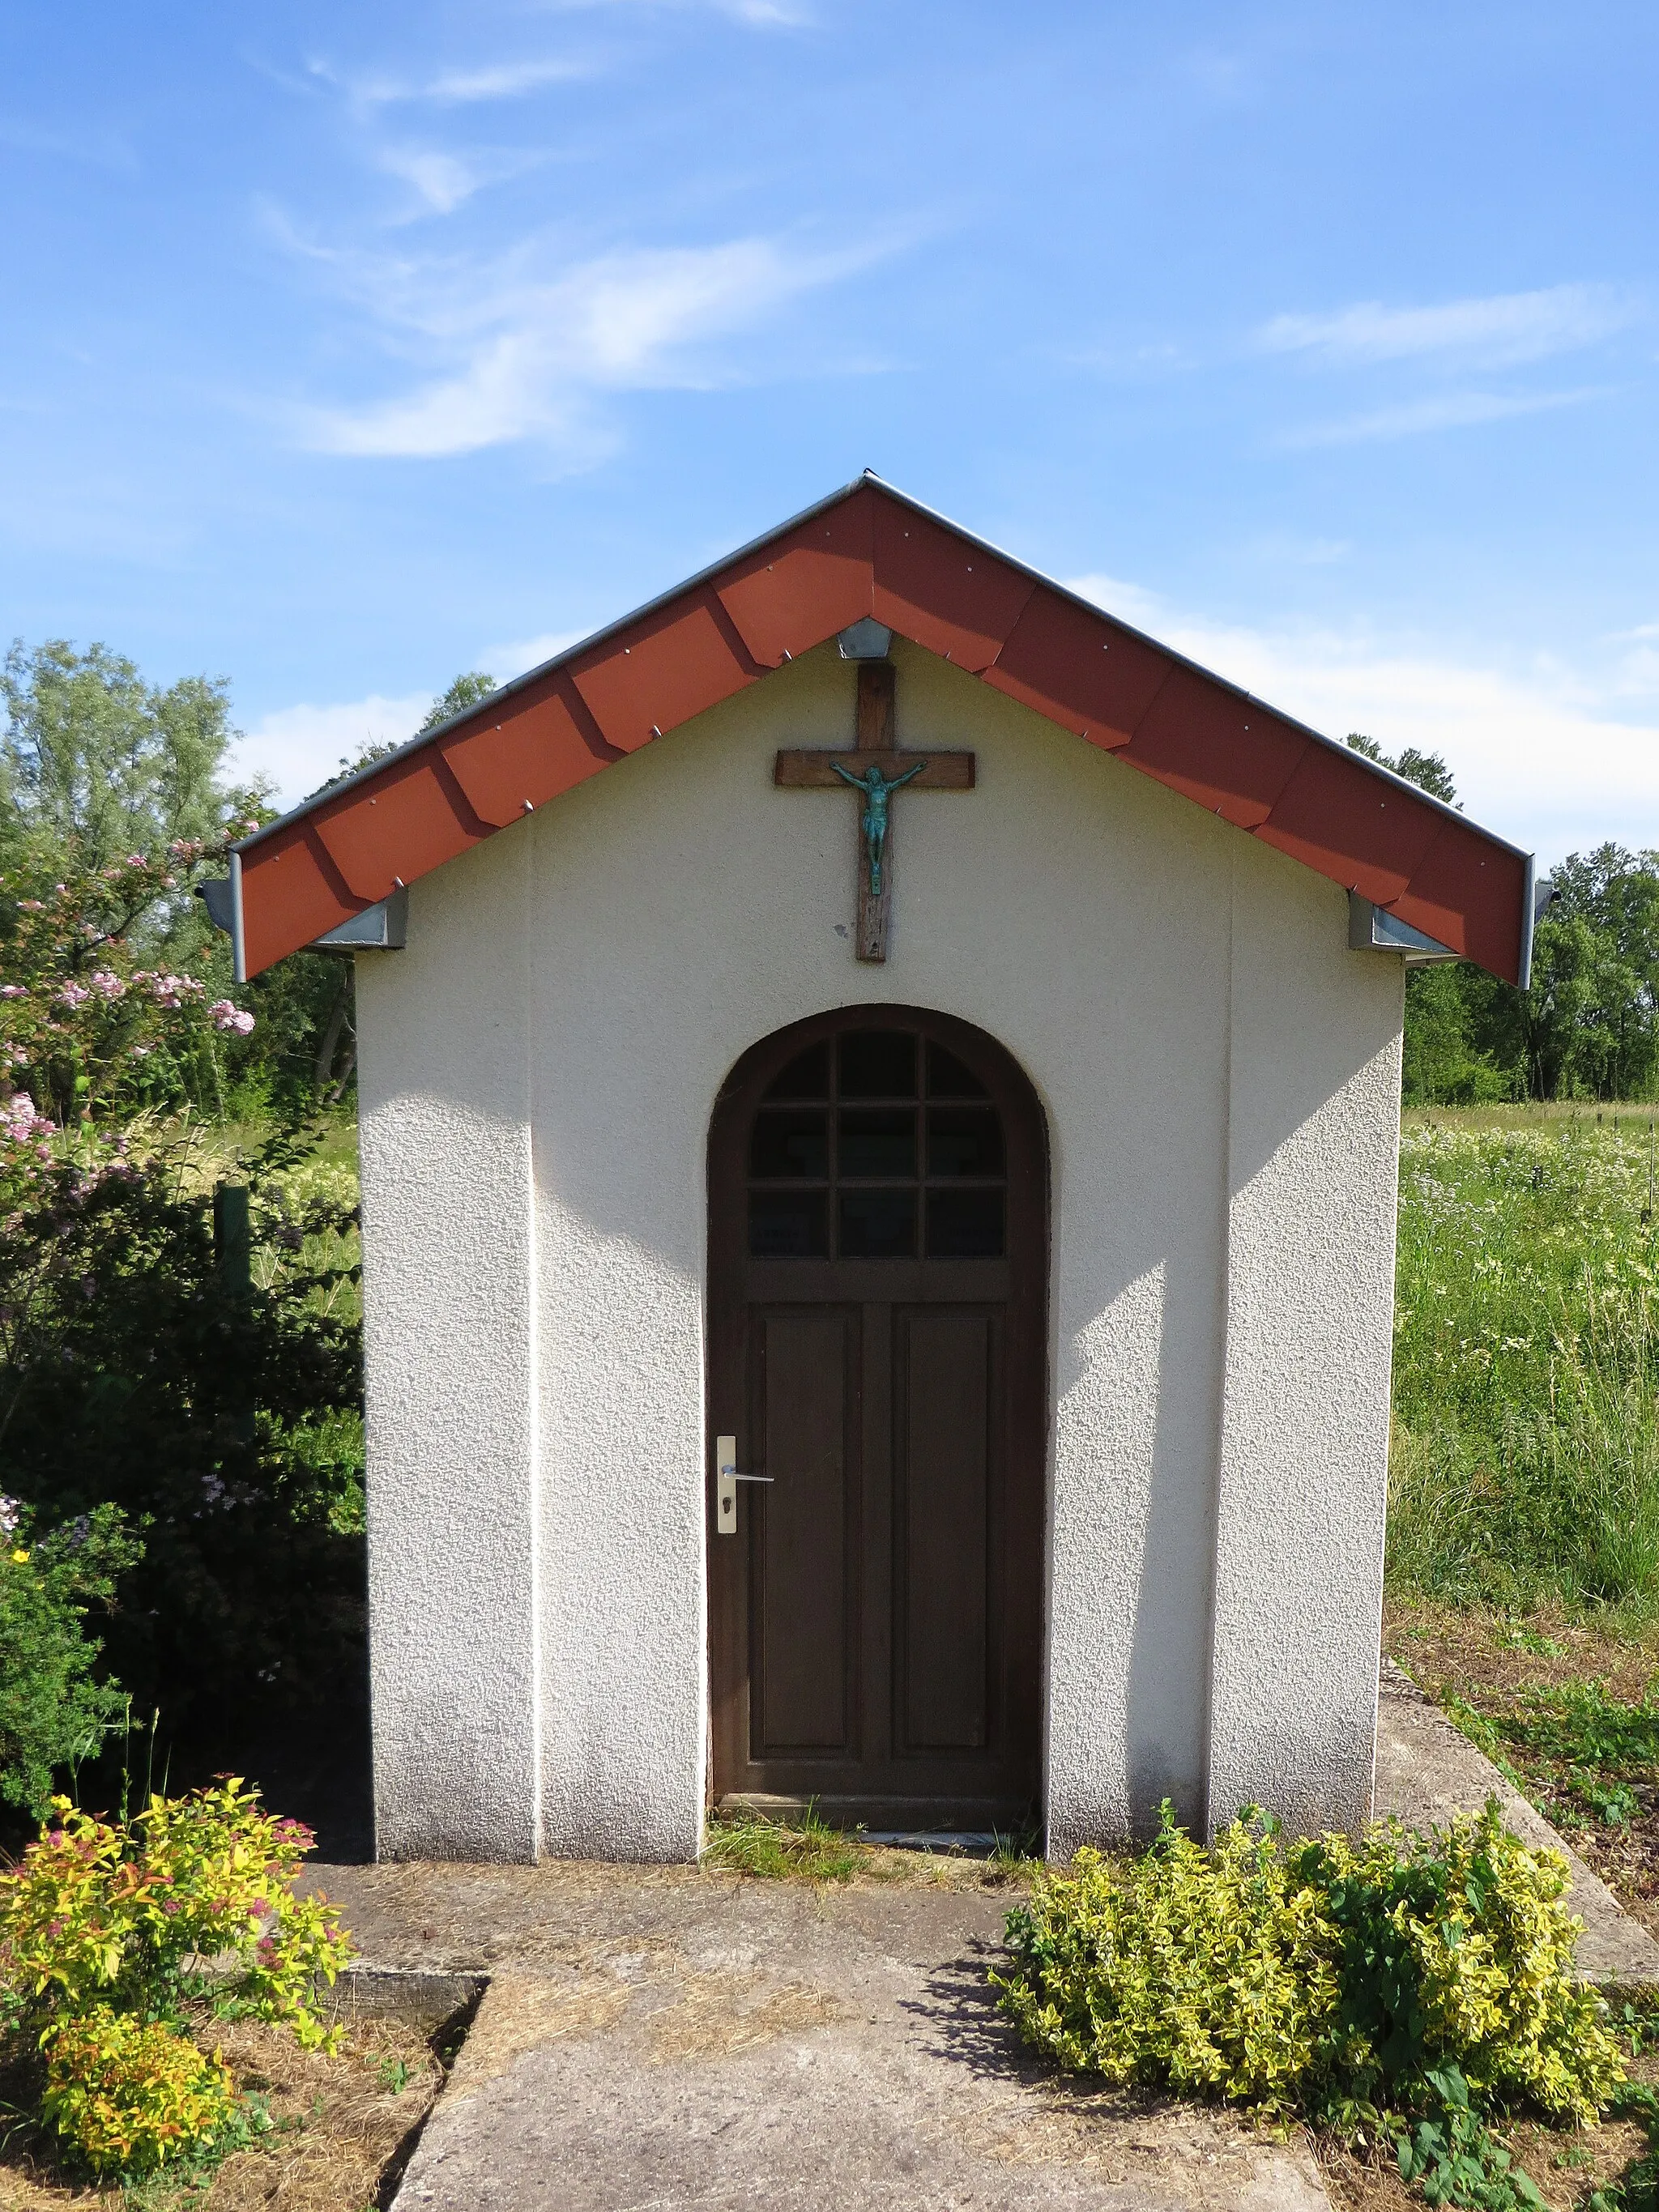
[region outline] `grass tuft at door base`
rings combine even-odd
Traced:
[[[1482,1814],[1425,1833],[1379,1823],[1358,1842],[1337,1834],[1282,1848],[1276,1824],[1251,1810],[1204,1849],[1176,1826],[1168,1805],[1154,1846],[1127,1863],[1082,1850],[1068,1869],[1038,1875],[1030,1900],[1008,1916],[1009,1968],[990,1977],[1025,2041],[1065,2069],[1253,2106],[1272,2118],[1303,2118],[1352,2142],[1391,2144],[1402,2172],[1431,2201],[1504,2211],[1544,2201],[1491,2132],[1489,2120],[1528,2109],[1557,2124],[1590,2124],[1620,2094],[1626,2071],[1604,2000],[1573,1977],[1573,1946],[1580,1927],[1561,1905],[1568,1869],[1559,1853],[1530,1850],[1504,1828],[1494,1798]]]

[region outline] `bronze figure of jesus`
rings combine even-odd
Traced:
[[[842,781],[864,794],[860,826],[867,858],[869,893],[873,899],[881,897],[883,887],[883,862],[889,828],[889,808],[890,794],[921,774],[928,763],[925,758],[919,760],[902,775],[890,778],[874,763],[862,774],[855,775],[836,760],[828,763]]]
[[[932,750],[926,757],[898,748],[895,723],[895,668],[891,660],[859,660],[852,749],[781,749],[776,755],[773,778],[779,787],[816,790],[851,788],[861,800],[854,864],[856,918],[853,950],[858,961],[878,963],[886,960],[894,879],[890,804],[893,793],[910,783],[919,792],[971,790],[975,784],[975,757],[969,750]]]

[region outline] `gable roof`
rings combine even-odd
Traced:
[[[239,979],[252,975],[620,759],[868,615],[1508,981],[1524,983],[1531,949],[1531,858],[1364,757],[1285,717],[866,474],[812,508],[251,836],[234,849],[232,871]]]

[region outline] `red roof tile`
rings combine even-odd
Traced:
[[[810,512],[248,840],[240,849],[245,969],[252,975],[476,842],[868,615],[1511,981],[1523,977],[1529,944],[1531,867],[1528,857],[1358,756],[1286,719],[867,476]]]

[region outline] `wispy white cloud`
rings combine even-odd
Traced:
[[[483,275],[465,266],[318,253],[405,349],[448,359],[447,370],[402,395],[361,407],[313,410],[302,424],[304,441],[319,450],[356,455],[434,457],[464,453],[522,439],[540,438],[580,464],[610,449],[615,436],[593,410],[598,395],[647,389],[713,389],[733,380],[736,367],[718,343],[752,330],[793,299],[843,279],[886,250],[878,245],[815,255],[760,237],[708,246],[621,251],[542,278],[527,248]]]
[[[537,153],[495,152],[460,155],[437,148],[394,145],[382,148],[377,157],[380,168],[410,185],[416,196],[417,211],[448,215],[479,190],[536,167],[543,156]]]
[[[1640,302],[1613,286],[1579,283],[1511,294],[1469,298],[1430,307],[1389,307],[1372,301],[1325,313],[1285,313],[1273,318],[1256,332],[1256,343],[1265,351],[1310,355],[1329,365],[1344,366],[1430,356],[1455,357],[1469,365],[1503,366],[1535,360],[1595,344],[1641,317]]]
[[[1281,433],[1274,441],[1284,449],[1297,450],[1372,441],[1403,438],[1444,429],[1481,424],[1576,405],[1601,395],[1605,387],[1588,387],[1562,392],[1509,394],[1475,391],[1443,392],[1329,422],[1302,426]]]
[[[234,750],[234,767],[240,775],[269,779],[281,806],[291,806],[338,772],[342,762],[353,759],[372,744],[402,742],[416,732],[432,703],[432,694],[422,692],[396,698],[374,694],[356,702],[332,704],[304,703],[269,713],[242,737]]]
[[[433,149],[393,147],[384,149],[379,158],[384,170],[410,185],[427,207],[438,213],[449,213],[472,195],[483,180],[475,167],[463,158]]]
[[[581,630],[550,631],[518,641],[500,641],[484,646],[477,657],[477,665],[491,673],[498,683],[505,683],[551,659],[580,640],[586,633]]]
[[[1353,550],[1350,540],[1303,535],[1295,532],[1266,532],[1246,543],[1245,551],[1261,566],[1271,568],[1316,568],[1334,566],[1348,560]]]
[[[817,20],[807,0],[540,0],[546,12],[566,14],[607,9],[619,14],[625,8],[671,6],[684,9],[701,8],[761,28],[800,27]]]
[[[814,21],[812,11],[804,4],[794,4],[793,0],[715,0],[719,11],[742,21],[761,27],[799,27]]]
[[[568,58],[522,60],[441,73],[419,89],[415,96],[441,103],[468,103],[517,98],[550,85],[580,79],[591,74],[590,65]]]
[[[444,71],[421,78],[386,75],[346,76],[322,58],[313,58],[307,65],[309,76],[345,94],[354,106],[364,110],[413,102],[443,106],[466,105],[519,98],[554,84],[581,80],[593,74],[591,63],[568,56],[524,58]]]
[[[1636,846],[1659,846],[1659,668],[1645,689],[1651,707],[1644,720],[1625,720],[1617,708],[1637,690],[1627,667],[1591,675],[1547,660],[1514,668],[1455,658],[1415,644],[1393,644],[1359,631],[1282,630],[1217,623],[1173,608],[1154,593],[1097,574],[1074,579],[1070,587],[1273,705],[1334,738],[1361,729],[1393,753],[1410,744],[1446,757],[1469,815],[1549,861],[1610,836]]]

